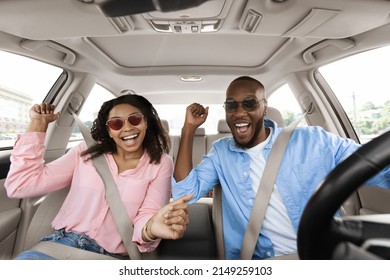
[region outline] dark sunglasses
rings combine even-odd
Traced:
[[[125,122],[126,119],[130,125],[135,126],[139,125],[143,119],[144,117],[142,113],[137,112],[137,113],[130,114],[127,118],[119,118],[117,117],[109,119],[106,123],[107,126],[111,129],[115,130],[119,130],[124,126]]]
[[[258,103],[267,99],[262,99],[258,101],[256,98],[252,97],[248,97],[249,98],[245,98],[243,101],[239,102],[232,99],[229,99],[224,102],[224,107],[226,112],[231,113],[235,112],[238,108],[240,104],[244,110],[248,112],[252,111],[256,109]]]

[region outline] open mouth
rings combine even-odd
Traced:
[[[244,134],[248,132],[250,125],[250,123],[237,123],[235,124],[236,132],[239,134]]]
[[[127,136],[121,138],[122,141],[125,142],[133,141],[138,138],[139,134],[139,133],[135,134],[134,134]]]

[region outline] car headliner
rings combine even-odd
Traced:
[[[109,18],[98,5],[105,1],[79,0],[0,1],[0,42],[0,48],[13,51],[18,47],[18,51],[28,56],[33,56],[73,71],[93,73],[101,85],[117,94],[126,89],[146,96],[154,104],[199,102],[208,103],[223,103],[225,89],[230,81],[240,75],[251,75],[262,80],[268,91],[274,89],[291,72],[301,71],[367,47],[366,36],[370,36],[370,45],[385,44],[386,37],[381,34],[389,31],[389,20],[390,2],[383,0],[289,0],[285,1],[229,0],[212,0],[188,9],[165,13],[157,11]],[[214,32],[199,32],[200,27],[212,23],[218,30]],[[172,27],[173,32],[160,32],[153,29],[153,25],[165,28]],[[180,80],[183,76],[203,79],[197,82]],[[379,29],[372,35],[366,33],[372,29]],[[7,37],[7,41],[1,39]]]

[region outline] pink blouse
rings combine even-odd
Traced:
[[[43,157],[45,150],[45,132],[28,132],[18,138],[14,146],[11,158],[11,166],[5,182],[5,186],[9,197],[20,198],[39,196],[66,187],[70,185],[70,190],[59,212],[52,222],[53,228],[58,229],[65,228],[65,230],[88,235],[109,252],[123,254],[127,254],[126,250],[114,221],[105,197],[104,185],[102,180],[96,171],[91,160],[85,162],[85,158],[80,156],[81,152],[87,149],[86,143],[83,142],[72,148],[65,155],[54,161],[45,164]],[[149,155],[145,152],[136,168],[127,170],[119,174],[116,164],[111,154],[104,154],[129,216],[134,226],[133,242],[137,244],[140,252],[150,252],[158,246],[159,241],[146,243],[142,238],[142,229],[146,223],[160,208],[168,203],[171,196],[171,178],[173,170],[173,163],[168,154],[163,155],[159,164],[151,164]]]

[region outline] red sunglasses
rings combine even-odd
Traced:
[[[137,113],[130,114],[127,118],[122,118],[116,117],[109,119],[106,123],[107,126],[111,129],[115,130],[119,130],[124,126],[125,122],[126,119],[131,126],[137,126],[140,124],[144,117],[142,113],[137,112]]]

